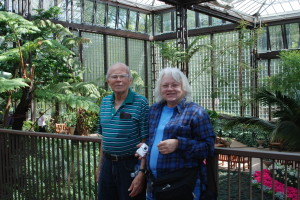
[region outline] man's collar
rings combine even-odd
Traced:
[[[130,87],[126,98],[123,103],[123,104],[132,103],[133,103],[134,95],[134,93]],[[114,91],[111,97],[111,101],[114,102],[115,100],[115,94]]]

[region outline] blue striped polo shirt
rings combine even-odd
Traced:
[[[104,152],[109,153],[115,155],[130,155],[134,154],[137,149],[136,145],[141,142],[142,139],[148,138],[148,121],[149,105],[147,100],[145,97],[138,94],[129,89],[129,93],[123,103],[118,110],[115,110],[114,105],[114,94],[104,97],[101,104],[100,108],[99,123],[98,133],[102,135],[102,143]]]

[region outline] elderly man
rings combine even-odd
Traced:
[[[134,199],[138,200],[145,199],[145,192],[144,188],[146,176],[145,175],[145,160],[143,159],[140,161],[134,156],[137,149],[137,145],[148,138],[148,119],[149,105],[146,98],[134,92],[129,88],[132,82],[132,76],[129,67],[122,63],[116,63],[109,68],[106,77],[107,82],[113,93],[103,98],[100,108],[99,128],[98,133],[102,135],[102,147],[101,158],[99,166],[98,183],[98,200],[125,200]]]

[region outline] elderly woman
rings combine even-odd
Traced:
[[[160,74],[155,89],[155,99],[156,103],[151,106],[149,116],[149,139],[148,141],[149,151],[147,155],[147,167],[150,172],[148,184],[147,195],[147,200],[165,200],[170,199],[174,200],[178,199],[185,200],[199,199],[200,184],[199,181],[205,183],[206,170],[202,160],[214,154],[214,150],[215,134],[208,115],[201,106],[191,101],[191,88],[185,75],[178,68],[164,68]]]

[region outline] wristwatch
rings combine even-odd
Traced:
[[[145,174],[146,175],[147,174],[147,170],[145,169],[139,169],[139,172],[141,172]]]

